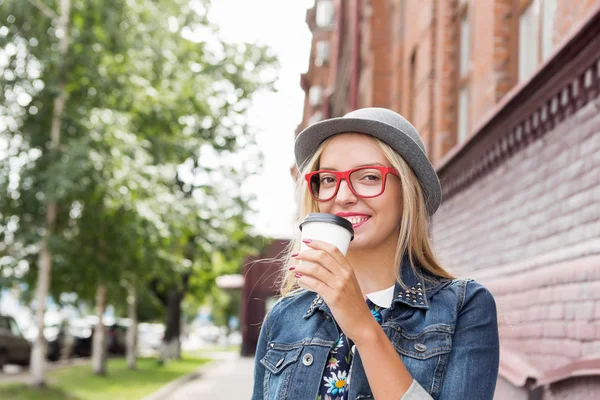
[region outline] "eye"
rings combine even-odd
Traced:
[[[378,175],[372,174],[365,174],[362,179],[370,181],[376,181],[380,180],[380,177]]]
[[[332,176],[325,176],[321,178],[320,181],[321,184],[331,184],[335,183],[335,178]]]

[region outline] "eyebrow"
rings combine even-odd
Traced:
[[[366,163],[368,164],[363,164],[350,168],[358,168],[368,166],[380,166],[387,167],[387,166],[380,163]],[[324,170],[339,171],[335,168],[325,167],[321,167],[320,165],[319,169]]]

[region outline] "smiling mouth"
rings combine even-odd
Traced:
[[[354,228],[358,226],[361,225],[365,222],[371,218],[367,216],[352,216],[350,217],[344,217],[353,225],[353,229]]]

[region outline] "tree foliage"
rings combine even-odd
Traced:
[[[260,156],[254,148],[254,130],[246,124],[244,115],[256,90],[272,90],[274,58],[267,48],[253,44],[232,44],[222,41],[207,17],[209,1],[167,0],[158,2],[142,0],[72,0],[67,58],[59,59],[57,39],[66,34],[57,29],[57,0],[0,0],[0,262],[2,285],[25,282],[32,289],[37,273],[36,264],[47,204],[52,199],[58,203],[56,230],[49,243],[53,258],[51,294],[58,300],[61,292],[76,292],[81,299],[93,299],[95,288],[100,281],[109,287],[109,302],[123,308],[127,284],[139,286],[140,296],[150,296],[149,281],[163,287],[180,284],[180,275],[189,274],[192,293],[202,296],[214,284],[216,256],[222,272],[236,271],[243,256],[254,249],[258,242],[248,236],[249,227],[245,220],[249,202],[238,190],[242,181],[260,166]],[[48,151],[52,106],[61,82],[65,82],[67,102],[63,118],[60,149]]]

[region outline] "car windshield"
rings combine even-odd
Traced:
[[[10,329],[13,335],[18,336],[22,336],[21,332],[15,320],[11,318],[9,318]]]

